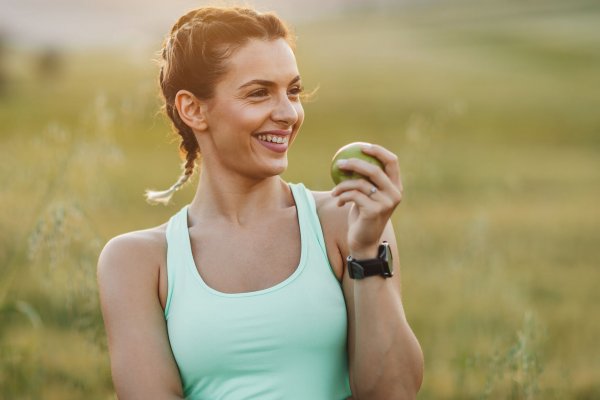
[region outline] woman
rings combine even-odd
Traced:
[[[206,7],[191,11],[177,21],[164,45],[160,82],[166,110],[181,138],[180,148],[186,160],[181,178],[168,191],[147,193],[149,200],[164,202],[192,175],[198,156],[200,175],[195,198],[161,226],[118,236],[109,241],[99,257],[98,274],[102,309],[107,331],[113,379],[116,391],[120,399],[328,399],[414,399],[422,380],[422,352],[406,320],[402,307],[397,260],[389,267],[396,270],[392,277],[374,276],[354,280],[346,270],[347,255],[360,262],[377,257],[383,240],[389,242],[392,254],[398,254],[390,216],[400,202],[402,189],[396,156],[376,144],[363,150],[383,161],[385,171],[358,159],[347,160],[341,168],[362,174],[369,179],[347,180],[328,192],[310,192],[301,184],[288,184],[279,177],[287,166],[287,152],[305,119],[301,101],[302,84],[295,60],[293,38],[283,22],[272,14],[261,14],[251,9]]]

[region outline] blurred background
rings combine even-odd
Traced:
[[[290,166],[283,178],[319,190],[330,190],[329,163],[335,150],[356,139],[382,144],[399,155],[406,195],[393,217],[400,253],[403,299],[408,319],[424,349],[426,368],[420,399],[600,399],[600,290],[600,111],[600,2],[588,0],[302,1],[257,1],[247,3],[263,11],[274,10],[294,25],[298,40],[297,61],[307,89],[319,87],[315,100],[305,104],[306,122],[289,155]],[[154,4],[142,1],[0,0],[0,363],[0,399],[114,399],[104,330],[98,304],[95,270],[98,254],[108,239],[121,233],[160,225],[192,198],[196,181],[177,194],[169,207],[147,205],[143,197],[144,189],[167,189],[180,174],[178,152],[167,118],[160,114],[155,55],[175,19],[191,8],[209,3],[178,0]]]

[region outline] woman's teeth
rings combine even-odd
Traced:
[[[272,135],[258,135],[259,140],[276,143],[283,144],[288,142],[288,136],[284,137]]]

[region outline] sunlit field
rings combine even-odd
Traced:
[[[600,4],[590,1],[549,1],[515,2],[482,1],[466,5],[409,7],[385,14],[368,12],[297,25],[299,67],[307,90],[319,87],[313,100],[305,104],[306,118],[301,134],[291,150],[285,179],[318,190],[332,189],[328,165],[337,147],[359,140],[382,144],[399,155],[406,196],[393,216],[400,254],[403,299],[407,317],[422,345],[426,366],[420,399],[600,399],[600,290],[600,113]],[[175,195],[172,206],[151,206],[143,200],[144,189],[167,189],[180,173],[177,145],[166,118],[160,114],[153,52],[161,45],[158,39],[155,49],[133,54],[114,50],[65,53],[57,71],[41,76],[32,51],[7,49],[5,69],[10,76],[0,101],[0,399],[114,399],[105,337],[98,304],[95,271],[98,254],[108,239],[120,233],[160,225],[192,199],[197,180]]]

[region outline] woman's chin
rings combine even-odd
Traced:
[[[286,171],[287,167],[287,162],[286,164],[280,167],[275,169],[273,173],[273,175],[280,175],[284,173]]]
[[[280,175],[285,172],[288,166],[288,162],[287,157],[284,158],[275,162],[269,163],[268,170],[268,176],[273,176]]]

